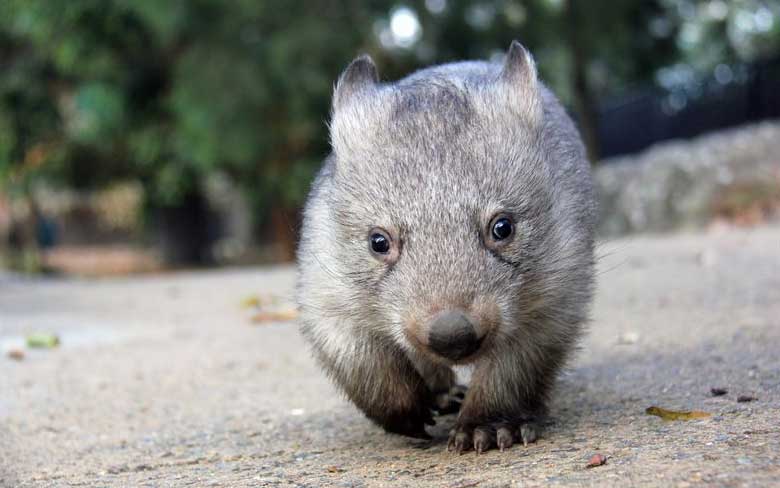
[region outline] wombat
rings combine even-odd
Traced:
[[[594,227],[596,211],[589,165],[579,134],[559,102],[539,80],[532,56],[520,43],[514,41],[502,63],[462,62],[426,68],[394,83],[380,83],[374,62],[366,55],[354,59],[339,79],[334,92],[330,132],[332,150],[316,178],[306,205],[298,256],[298,301],[301,313],[301,331],[324,370],[364,414],[390,432],[428,439],[424,425],[433,425],[432,414],[460,410],[447,447],[457,452],[501,448],[536,440],[556,376],[572,350],[587,319],[594,281]],[[473,365],[469,389],[456,386],[455,365]]]

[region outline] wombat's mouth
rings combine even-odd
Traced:
[[[477,361],[490,347],[488,344],[490,341],[488,336],[479,339],[474,345],[467,348],[458,349],[454,349],[449,353],[445,355],[438,352],[428,345],[424,344],[415,338],[409,338],[409,342],[418,350],[422,351],[428,357],[435,362],[451,366],[456,365],[466,365]]]

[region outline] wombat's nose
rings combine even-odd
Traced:
[[[481,345],[482,338],[478,336],[476,328],[470,319],[462,312],[455,310],[447,310],[436,315],[432,320],[429,326],[429,336],[428,345],[436,353],[446,358],[456,361],[467,357],[474,353]]]

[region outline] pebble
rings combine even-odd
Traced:
[[[638,342],[640,337],[639,333],[633,331],[629,331],[620,335],[618,339],[618,345],[630,345],[634,344]]]

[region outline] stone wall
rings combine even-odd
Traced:
[[[602,236],[615,236],[637,232],[659,232],[702,227],[718,219],[734,220],[738,223],[750,223],[775,216],[780,208],[780,121],[770,121],[709,134],[687,141],[671,141],[659,144],[637,154],[605,160],[595,169],[595,178],[601,206],[601,217],[599,231]]]

